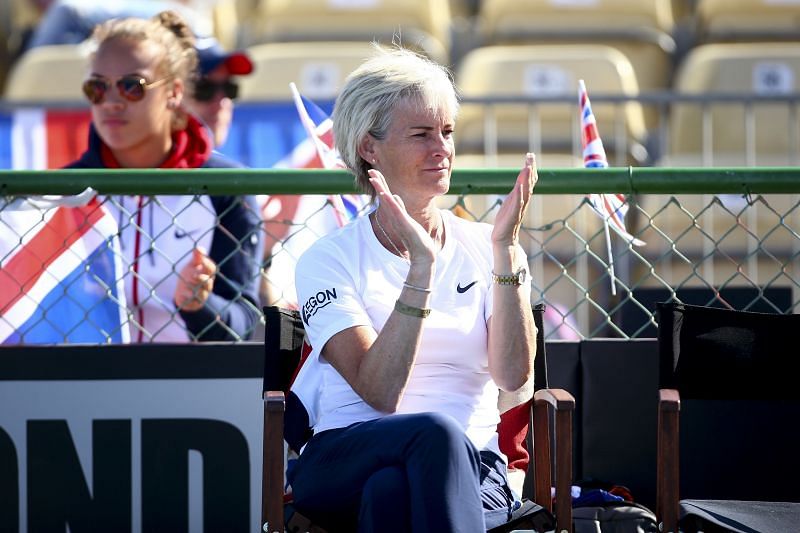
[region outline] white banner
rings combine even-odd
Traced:
[[[0,380],[0,498],[4,525],[18,524],[19,532],[47,530],[98,531],[246,531],[260,531],[260,502],[262,423],[262,377],[182,379],[171,377],[160,379],[20,380]],[[14,500],[18,503],[17,521],[9,514]],[[69,357],[63,358],[65,368],[72,364]]]

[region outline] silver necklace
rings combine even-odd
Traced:
[[[382,225],[379,219],[377,209],[374,214],[376,223],[383,236],[384,236],[396,253],[398,255],[409,264],[411,263],[404,253],[402,253],[392,239],[391,239]]]

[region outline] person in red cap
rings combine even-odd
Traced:
[[[196,47],[198,54],[198,77],[194,85],[194,89],[188,101],[189,110],[209,128],[213,135],[215,147],[218,148],[224,144],[227,138],[233,115],[234,101],[238,95],[239,87],[235,80],[234,76],[249,75],[253,70],[253,63],[244,51],[226,52],[214,38],[197,39]]]

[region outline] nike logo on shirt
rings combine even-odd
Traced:
[[[193,230],[188,232],[178,228],[176,228],[174,234],[174,235],[176,239],[180,239],[191,236],[196,233],[197,233],[198,230]]]
[[[465,293],[467,291],[477,283],[477,280],[476,280],[462,287],[459,282],[457,285],[457,292],[461,294]]]

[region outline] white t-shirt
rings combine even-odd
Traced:
[[[174,295],[181,269],[189,262],[194,247],[199,246],[211,251],[216,220],[214,207],[208,196],[159,196],[151,197],[115,196],[113,201],[105,204],[118,223],[123,261],[127,268],[123,280],[126,292],[131,325],[131,337],[134,342],[188,342],[187,328],[174,303]]]
[[[488,368],[488,337],[487,322],[492,313],[491,272],[492,268],[491,225],[459,219],[449,211],[442,211],[447,241],[437,257],[430,306],[433,312],[425,319],[419,352],[406,389],[397,410],[397,414],[434,411],[450,415],[461,424],[467,435],[478,449],[489,449],[498,452],[496,428],[499,418],[497,406],[498,388],[491,378]],[[361,217],[347,226],[318,240],[299,260],[296,273],[297,291],[306,332],[313,349],[310,358],[316,358],[320,364],[312,366],[321,373],[321,387],[316,405],[312,406],[315,432],[347,426],[355,422],[378,418],[387,415],[372,408],[358,396],[340,374],[320,356],[320,351],[334,334],[354,326],[369,326],[380,331],[391,313],[409,269],[407,262],[385,249],[375,236],[368,217]]]

